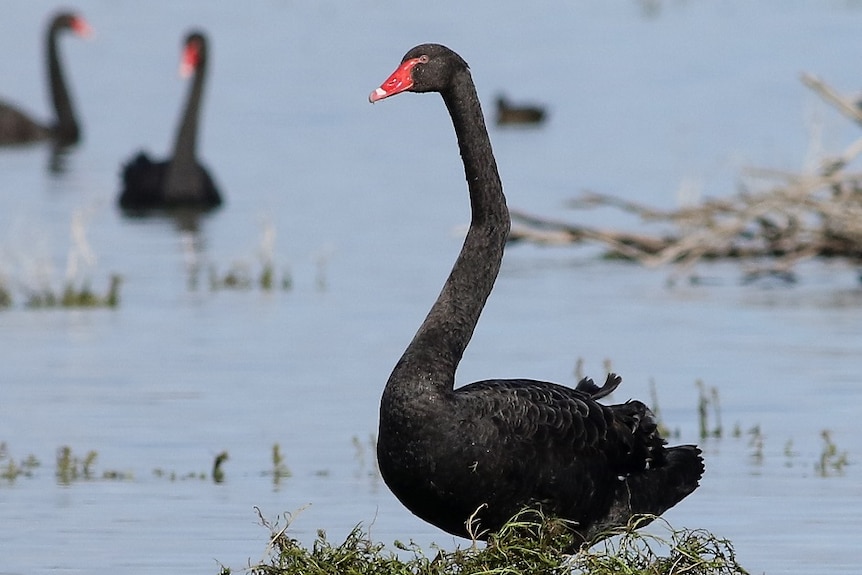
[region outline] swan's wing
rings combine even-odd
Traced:
[[[465,408],[464,416],[472,419],[478,433],[497,436],[516,449],[518,444],[529,445],[535,450],[536,446],[545,445],[548,451],[576,453],[606,450],[605,443],[614,421],[614,415],[610,408],[601,405],[594,400],[590,391],[575,389],[547,382],[522,379],[480,381],[455,390],[459,405]]]
[[[605,460],[614,472],[623,475],[639,471],[652,464],[662,464],[664,439],[659,435],[654,416],[644,404],[638,401],[629,401],[621,404],[605,406],[594,400],[608,394],[620,384],[622,379],[612,373],[602,387],[583,381],[575,389],[553,383],[521,379],[480,381],[456,390],[457,401],[464,424],[476,437],[492,439],[495,444],[508,446],[514,455],[521,451],[546,462],[556,461],[559,465],[574,459]]]
[[[0,145],[18,144],[36,141],[47,138],[50,134],[50,130],[32,119],[17,106],[5,101],[0,101]]]

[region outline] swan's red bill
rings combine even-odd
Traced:
[[[182,55],[179,72],[182,78],[186,78],[190,77],[199,64],[200,60],[201,47],[199,41],[192,39],[185,46]]]
[[[79,16],[73,16],[71,23],[71,27],[75,34],[79,36],[84,38],[88,38],[92,37],[94,33],[93,29],[85,19]]]
[[[413,86],[412,71],[414,66],[421,61],[420,58],[413,58],[403,62],[395,72],[378,88],[369,94],[369,102],[373,103],[380,100],[407,90]]]

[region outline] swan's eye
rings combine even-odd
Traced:
[[[423,64],[429,62],[430,58],[426,55],[423,55],[418,58],[418,62]]]

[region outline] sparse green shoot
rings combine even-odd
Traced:
[[[98,455],[96,451],[91,450],[82,458],[74,454],[70,446],[62,446],[57,450],[55,475],[59,484],[67,486],[79,481],[90,481],[98,478],[94,468]],[[112,470],[106,470],[101,474],[101,479],[110,480],[129,480],[133,478],[131,473]]]
[[[0,478],[9,482],[13,482],[19,477],[31,477],[35,469],[39,467],[40,463],[34,455],[30,454],[23,461],[17,462],[9,455],[8,448],[5,442],[0,442]]]
[[[700,439],[706,439],[711,437],[720,438],[723,432],[721,422],[718,389],[715,387],[706,387],[702,380],[698,380],[695,382],[699,391],[698,410],[699,419]],[[710,427],[710,414],[711,412],[715,420],[714,426]]]
[[[229,455],[227,451],[222,451],[215,457],[212,472],[212,480],[216,483],[223,483],[225,479],[225,475],[224,471],[222,467],[223,463],[229,459]]]
[[[756,425],[748,431],[750,437],[749,442],[749,446],[752,450],[751,455],[751,461],[757,465],[762,465],[764,458],[764,436],[759,425]]]
[[[273,484],[276,489],[280,488],[281,481],[292,476],[292,473],[286,464],[279,444],[275,443],[272,448],[272,468],[271,473],[273,480]]]
[[[824,430],[820,432],[824,443],[819,461],[815,466],[815,468],[819,475],[825,477],[834,474],[841,474],[848,462],[847,451],[839,451],[832,439],[830,430]]]

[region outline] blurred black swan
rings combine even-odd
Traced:
[[[448,48],[434,44],[416,46],[407,53],[398,69],[368,98],[374,102],[404,91],[439,92],[451,116],[464,166],[472,212],[471,224],[459,256],[434,305],[392,372],[381,398],[377,459],[383,479],[400,501],[416,515],[452,534],[468,537],[467,519],[474,517],[473,532],[482,539],[524,508],[539,508],[544,514],[570,520],[575,535],[589,541],[610,528],[625,525],[634,514],[661,514],[695,490],[705,468],[698,448],[692,444],[667,448],[650,410],[638,400],[609,406],[597,402],[618,387],[622,379],[611,373],[602,388],[585,378],[574,388],[530,379],[499,379],[479,381],[454,389],[456,370],[498,274],[510,225],[510,218],[477,94],[466,62]]]
[[[93,32],[88,23],[79,15],[67,12],[62,12],[55,15],[51,20],[46,33],[46,53],[48,68],[48,78],[53,106],[56,116],[53,123],[46,125],[34,120],[15,106],[0,101],[0,145],[14,145],[25,144],[43,140],[52,140],[61,146],[68,146],[76,143],[80,140],[81,132],[65,80],[57,46],[58,36],[61,31],[69,30],[82,37],[89,37]]]
[[[546,112],[544,108],[536,105],[517,105],[509,102],[503,94],[497,96],[496,101],[496,123],[501,126],[508,125],[530,125],[541,124],[546,118]]]
[[[189,34],[184,40],[180,72],[185,77],[194,75],[174,146],[172,157],[162,161],[153,161],[142,151],[124,166],[122,174],[123,188],[119,200],[122,209],[134,212],[155,209],[182,209],[207,210],[221,206],[222,199],[212,178],[196,158],[196,145],[199,115],[207,63],[207,40],[202,32],[196,31]]]

